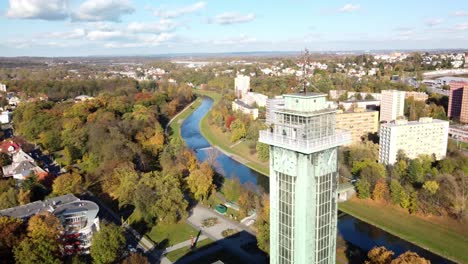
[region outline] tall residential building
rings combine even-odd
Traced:
[[[335,263],[337,220],[337,186],[338,182],[337,167],[337,147],[350,141],[350,134],[335,130],[335,116],[336,108],[326,101],[326,94],[306,93],[308,94],[292,94],[284,95],[284,109],[276,110],[272,128],[260,132],[260,142],[270,145],[270,263],[303,263],[330,264]]]
[[[437,160],[445,158],[447,149],[448,134],[449,128],[449,122],[428,117],[423,117],[417,121],[397,120],[393,122],[381,125],[379,131],[380,135],[379,150],[379,162],[388,165],[394,164],[396,161],[398,151],[401,150],[411,159],[417,158],[420,155],[434,155]]]
[[[7,88],[5,84],[0,83],[0,92],[6,92],[7,90]]]
[[[384,121],[389,122],[397,119],[397,117],[404,116],[404,110],[405,92],[396,90],[383,90],[381,95],[380,116],[380,121]]]
[[[361,142],[363,138],[366,138],[369,133],[374,133],[378,131],[378,126],[379,122],[378,117],[379,112],[377,111],[367,110],[363,108],[356,108],[352,111],[348,112],[344,112],[341,110],[337,111],[336,118],[336,127],[337,129],[349,131],[351,134],[353,144]]]
[[[237,76],[235,79],[235,94],[237,98],[243,98],[250,90],[250,78],[249,76],[241,75],[237,75]]]
[[[457,119],[463,123],[468,123],[468,82],[456,82],[452,81],[454,82],[450,82],[449,104],[448,105],[448,117],[451,119]]]
[[[266,122],[264,122],[268,125],[270,125],[273,123],[274,117],[275,116],[274,112],[284,108],[284,98],[281,96],[276,96],[275,98],[271,98],[267,99],[266,106]]]

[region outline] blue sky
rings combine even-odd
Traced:
[[[72,56],[95,55],[142,55],[174,53],[260,51],[299,51],[307,47],[312,51],[404,49],[468,48],[468,0],[397,0],[387,1],[365,0],[357,1],[269,0],[191,0],[164,1],[150,0],[0,0],[0,27],[2,34],[0,45],[0,56]]]

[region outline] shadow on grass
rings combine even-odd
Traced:
[[[213,263],[217,261],[221,261],[226,264],[249,263],[256,263],[260,264],[265,263],[269,263],[268,255],[257,247],[257,242],[254,236],[244,230],[240,232],[232,235],[212,243],[208,245],[197,248],[196,244],[191,248],[189,252],[177,259],[174,263],[181,264],[196,263]],[[237,249],[232,249],[234,246]],[[232,246],[226,246],[231,244]]]

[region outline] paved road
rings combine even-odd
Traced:
[[[188,217],[187,222],[199,230],[201,230],[203,234],[217,242],[217,244],[232,252],[234,254],[245,261],[245,263],[265,263],[266,261],[263,255],[259,254],[256,252],[249,252],[243,249],[246,246],[256,242],[256,240],[254,232],[248,228],[217,213],[210,209],[200,205],[198,205],[193,208],[190,216]],[[203,220],[210,217],[218,217],[219,223],[211,227],[203,228],[202,223]],[[240,231],[240,233],[228,238],[222,237],[222,232],[227,229],[234,229]]]

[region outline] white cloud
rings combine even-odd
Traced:
[[[460,11],[456,11],[454,14],[455,16],[462,17],[468,16],[468,12],[463,10],[458,10]]]
[[[132,13],[136,10],[130,4],[129,0],[88,0],[79,6],[77,11],[72,16],[73,21],[111,21],[118,22],[121,20],[121,16]]]
[[[110,48],[132,48],[147,47],[151,47],[158,46],[174,38],[175,36],[174,34],[170,33],[162,33],[158,35],[145,36],[136,38],[134,42],[128,42],[124,43],[114,42],[106,43],[103,47]]]
[[[358,5],[347,3],[349,4],[346,4],[342,7],[338,9],[338,12],[351,12],[356,11],[360,9],[360,5]]]
[[[52,32],[44,35],[43,37],[46,38],[50,38],[69,39],[77,39],[82,38],[86,36],[86,32],[85,29],[80,28],[67,32]]]
[[[468,30],[468,23],[460,23],[462,24],[457,24],[455,27],[456,30],[465,31],[463,30]]]
[[[114,31],[93,30],[93,31],[88,32],[86,36],[87,39],[92,41],[109,40],[124,39],[129,38],[127,34],[121,31],[116,30]]]
[[[238,37],[237,37],[221,39],[213,41],[214,44],[217,45],[229,45],[244,44],[248,44],[253,43],[257,41],[256,38],[244,35],[245,34],[242,34]]]
[[[173,18],[192,13],[196,12],[205,8],[206,4],[206,2],[198,2],[191,5],[184,6],[173,10],[167,10],[167,8],[159,8],[155,10],[154,11],[154,15],[165,18]]]
[[[432,27],[439,25],[443,22],[443,20],[439,18],[435,19],[426,20],[425,23],[427,26]]]
[[[68,9],[67,0],[9,0],[9,7],[5,15],[10,18],[29,19],[56,20],[60,20],[65,19],[68,15]]]
[[[176,23],[171,20],[165,19],[163,19],[158,22],[152,23],[147,23],[133,22],[128,25],[128,30],[133,32],[142,33],[158,33],[171,31],[175,29],[177,25]]]
[[[253,21],[256,17],[254,13],[250,13],[246,15],[242,15],[238,13],[232,12],[227,12],[216,16],[213,18],[209,20],[209,22],[217,24],[225,25],[239,23],[244,23],[248,22]]]

